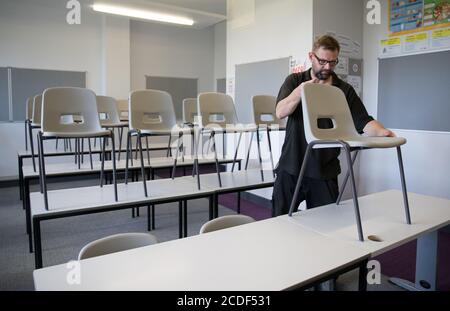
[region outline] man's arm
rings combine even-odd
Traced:
[[[387,129],[379,122],[375,120],[373,120],[366,124],[366,125],[363,130],[363,132],[369,136],[388,137],[396,137],[395,133],[394,133],[388,129]]]
[[[317,79],[314,79],[307,82],[305,82],[301,84],[292,91],[290,95],[283,99],[284,100],[279,101],[276,107],[276,115],[278,119],[283,119],[291,115],[295,110],[299,104],[301,100],[301,91],[304,83],[318,83]]]

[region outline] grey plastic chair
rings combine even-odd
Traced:
[[[406,144],[406,139],[397,137],[369,137],[360,135],[356,130],[347,101],[343,92],[338,88],[333,86],[318,84],[305,84],[302,90],[302,107],[306,140],[308,145],[305,155],[289,212],[290,217],[294,210],[305,171],[311,151],[311,149],[322,148],[342,148],[345,153],[349,169],[342,188],[341,193],[344,191],[347,179],[351,177],[354,207],[359,239],[360,241],[364,241],[364,237],[362,227],[353,169],[353,163],[356,158],[357,153],[352,161],[351,157],[351,148],[358,150],[377,148],[396,148],[397,152],[403,193],[406,222],[411,225],[411,220],[407,195],[401,150],[400,146]],[[330,129],[322,129],[318,127],[318,118],[328,118],[332,120],[334,128]],[[338,198],[337,205],[340,199]]]
[[[269,149],[271,164],[273,175],[275,177],[274,169],[274,165],[270,132],[275,131],[280,131],[286,129],[286,119],[281,119],[277,118],[275,111],[276,107],[276,97],[268,95],[257,95],[252,97],[252,104],[254,121],[258,128],[258,132],[262,130],[266,131]],[[245,169],[249,168],[248,167],[249,159],[253,138],[253,131],[252,133],[246,159],[246,164]],[[257,135],[257,139],[259,139],[259,135]]]
[[[114,133],[109,130],[105,130],[101,127],[98,113],[96,97],[95,93],[89,89],[69,87],[57,87],[44,90],[42,102],[42,115],[41,130],[38,135],[39,139],[39,161],[42,190],[44,194],[45,207],[48,211],[48,199],[45,172],[44,147],[43,142],[44,140],[60,138],[73,138],[77,139],[76,152],[78,155],[78,164],[81,160],[80,155],[80,139],[87,138],[94,138],[99,137],[103,138],[100,186],[103,187],[104,175],[105,147],[107,138],[111,138],[112,151],[113,179],[115,196],[115,200],[118,201],[116,174],[116,167],[115,150]],[[74,121],[78,119],[82,122]]]
[[[243,125],[239,123],[234,103],[232,97],[226,94],[209,92],[210,93],[201,93],[198,97],[198,108],[200,124],[199,124],[201,133],[210,133],[210,141],[212,140],[219,185],[222,188],[222,184],[220,174],[215,137],[216,133],[221,133],[224,135],[227,133],[239,133],[239,140],[235,151],[232,170],[233,172],[236,162],[239,148],[243,133],[252,132],[256,131],[256,125],[252,124]],[[258,151],[261,167],[261,177],[263,181],[264,179],[259,141],[258,142]]]
[[[237,226],[255,222],[255,219],[249,216],[243,215],[225,215],[227,216],[222,216],[215,219],[209,221],[202,226],[199,233],[202,234],[219,230]]]
[[[167,136],[178,135],[178,145],[176,152],[172,173],[174,179],[179,151],[181,147],[184,160],[184,148],[182,142],[183,134],[192,133],[192,129],[188,128],[182,128],[177,125],[172,99],[169,93],[157,90],[140,90],[131,92],[129,104],[129,125],[130,129],[127,138],[127,145],[125,179],[126,184],[128,181],[128,169],[131,147],[131,136],[136,134],[138,142],[141,165],[141,170],[145,196],[148,196],[145,173],[142,144],[141,138],[151,136]],[[147,153],[148,163],[150,166],[150,156],[147,147]]]
[[[32,157],[33,170],[36,172],[35,153],[34,147],[33,132],[34,129],[40,129],[41,127],[41,119],[42,99],[42,94],[38,94],[32,98],[33,103],[32,104],[31,115],[26,116],[31,118],[27,121],[28,125],[28,131],[30,146]],[[29,113],[28,108],[27,111]]]
[[[129,118],[129,110],[128,112],[129,106],[129,100],[127,99],[120,99],[122,100],[117,100],[117,106],[119,114],[119,117],[120,121],[127,122],[128,122]]]
[[[117,129],[119,138],[119,149],[118,160],[120,161],[121,154],[122,148],[122,142],[123,132],[124,128],[128,127],[128,121],[121,121],[117,101],[113,97],[103,96],[97,96],[97,106],[99,114],[100,119],[100,123],[103,128],[112,130]]]
[[[88,244],[81,249],[78,256],[78,260],[82,260],[90,258],[109,254],[123,251],[136,248],[157,244],[158,242],[155,236],[149,233],[125,233],[113,235],[93,241]]]
[[[183,122],[186,124],[190,123],[191,124],[195,124],[198,120],[197,115],[198,117],[197,108],[197,98],[187,98],[182,101],[183,115]]]

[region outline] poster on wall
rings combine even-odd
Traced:
[[[450,26],[450,0],[391,0],[390,5],[390,29],[391,35],[398,35],[445,27]]]
[[[392,56],[401,54],[402,50],[401,39],[400,37],[394,37],[396,38],[392,38],[381,40],[380,48],[381,46],[380,55],[383,56]]]
[[[405,38],[405,40],[403,46],[403,52],[418,52],[427,50],[429,47],[429,39],[428,34],[429,33],[425,32],[423,33],[408,35]]]

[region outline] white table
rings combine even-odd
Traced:
[[[69,270],[66,264],[35,270],[33,276],[36,290],[133,290],[218,291],[281,290],[305,287],[351,269],[361,267],[364,275],[369,253],[361,248],[338,242],[297,225],[288,223],[277,218],[267,220],[164,243],[88,259],[80,261],[81,280],[80,284],[70,285],[67,281]],[[362,286],[364,290],[365,278],[362,278]]]
[[[435,289],[436,280],[437,230],[450,224],[450,200],[411,193],[408,193],[412,224],[408,225],[405,221],[402,192],[395,190],[391,190],[364,196],[359,198],[362,223],[365,241],[361,243],[358,239],[352,200],[347,200],[339,205],[333,204],[295,213],[292,218],[286,215],[278,217],[288,223],[293,223],[321,234],[339,242],[343,242],[370,252],[372,256],[376,256],[418,238],[418,244],[416,274],[416,289]],[[380,238],[381,242],[372,241],[367,238],[372,235]],[[428,283],[425,288],[421,285]]]

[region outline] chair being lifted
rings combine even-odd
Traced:
[[[411,220],[407,195],[405,179],[401,151],[401,145],[406,144],[406,139],[402,138],[382,137],[369,137],[360,135],[355,128],[349,107],[344,94],[339,88],[333,86],[318,84],[305,84],[302,90],[302,106],[306,140],[308,145],[298,179],[290,208],[289,215],[290,217],[297,207],[296,204],[305,170],[312,149],[321,148],[343,148],[346,157],[349,169],[346,180],[350,176],[351,181],[355,214],[359,240],[364,241],[362,226],[353,169],[353,163],[351,157],[351,149],[358,150],[381,148],[396,148],[398,158],[402,188],[403,192],[406,223],[411,224]],[[331,129],[320,129],[317,121],[322,118],[328,118],[332,120],[334,127]],[[339,204],[339,197],[337,204]]]
[[[180,128],[177,124],[172,99],[169,93],[157,90],[140,90],[130,93],[129,110],[130,114],[129,118],[130,128],[127,138],[126,168],[125,173],[125,183],[128,183],[128,166],[131,150],[131,136],[137,136],[138,147],[140,155],[141,169],[143,183],[145,196],[148,197],[144,164],[142,144],[141,138],[151,136],[167,136],[178,135],[178,146],[174,160],[174,164],[172,174],[173,179],[175,175],[178,153],[181,147],[184,158],[184,148],[182,142],[183,134],[192,133],[193,130],[189,128]],[[150,157],[147,153],[148,163],[150,166]]]
[[[103,138],[102,157],[100,182],[100,186],[103,187],[106,138],[111,138],[112,152],[113,176],[115,199],[118,202],[116,172],[114,132],[102,129],[99,118],[96,101],[96,96],[94,92],[88,89],[69,87],[58,87],[56,88],[50,88],[44,91],[42,102],[42,126],[38,136],[39,140],[39,162],[41,183],[44,196],[45,207],[48,211],[48,199],[45,172],[44,147],[43,140],[62,138],[73,138],[77,139],[77,146],[76,150],[80,151],[80,139],[87,138],[95,138],[99,137]],[[81,120],[76,122],[74,120]]]
[[[252,102],[254,121],[257,126],[258,134],[260,130],[266,131],[270,156],[271,164],[273,175],[275,178],[273,157],[271,139],[270,132],[275,131],[281,131],[286,129],[286,119],[282,120],[276,117],[275,109],[276,107],[276,97],[268,95],[257,95],[252,97]],[[254,133],[252,132],[246,160],[245,170],[248,168],[249,159],[253,138]],[[256,135],[258,140],[259,140],[259,135]]]
[[[204,133],[210,133],[210,141],[212,140],[219,185],[222,188],[217,152],[215,136],[218,132],[224,135],[228,133],[240,134],[234,156],[233,165],[234,168],[237,158],[238,150],[243,133],[256,131],[256,125],[252,124],[243,125],[239,123],[233,100],[230,96],[222,93],[201,93],[198,97],[198,107],[200,124],[199,127],[199,136]],[[264,179],[264,175],[262,165],[259,141],[258,142],[258,152],[261,166],[260,168],[262,181]],[[196,154],[198,153],[196,149]]]

